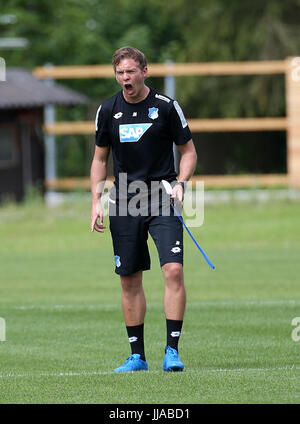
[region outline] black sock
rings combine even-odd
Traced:
[[[172,320],[166,319],[167,333],[167,346],[171,346],[169,347],[176,349],[178,352],[178,344],[183,322],[182,320]]]
[[[141,355],[141,359],[145,361],[144,342],[144,324],[139,324],[141,325],[131,326],[126,326],[128,336],[131,348],[131,353],[134,354],[136,353]]]

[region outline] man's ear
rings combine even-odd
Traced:
[[[147,78],[148,76],[148,68],[146,65],[143,70],[144,78]]]

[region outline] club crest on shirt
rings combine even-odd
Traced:
[[[149,111],[148,117],[154,120],[154,119],[158,118],[158,110],[160,109],[153,107],[148,109]]]
[[[121,265],[120,256],[116,255],[115,256],[115,263],[116,267],[120,267]]]

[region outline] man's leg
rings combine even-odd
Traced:
[[[162,268],[164,276],[165,282],[164,307],[166,319],[167,339],[163,364],[163,369],[166,371],[183,371],[184,366],[179,357],[178,352],[178,344],[182,328],[186,302],[186,294],[183,275],[183,268],[181,263],[172,263],[166,263]]]
[[[115,372],[119,372],[141,370],[147,370],[148,368],[145,356],[144,347],[144,320],[146,312],[146,302],[142,282],[142,271],[130,275],[120,276],[122,289],[122,305],[124,318],[129,341],[131,348],[131,355],[129,363],[126,360],[125,364],[115,370]]]
[[[142,271],[138,272],[130,275],[120,276],[122,289],[122,305],[124,318],[126,326],[133,326],[138,325],[144,323],[144,321],[146,310],[146,302],[143,288],[142,283]]]
[[[166,263],[162,268],[163,273],[165,281],[164,306],[165,313],[166,319],[173,320],[179,320],[183,321],[184,314],[185,310],[186,300],[186,293],[184,283],[183,268],[181,264],[176,262]]]
[[[115,271],[120,277],[122,292],[122,305],[124,318],[132,353],[122,366],[115,369],[115,372],[133,371],[143,369],[148,369],[144,351],[144,321],[146,310],[146,303],[142,283],[142,274],[143,270],[150,269],[150,257],[147,244],[147,239],[148,235],[143,216],[134,217],[129,215],[125,216],[116,216],[110,215],[110,227],[113,243],[116,267]]]
[[[151,219],[149,230],[158,250],[161,265],[165,281],[164,308],[166,320],[167,334],[166,354],[164,360],[163,369],[167,371],[181,371],[184,367],[178,356],[178,343],[181,331],[185,309],[186,301],[186,295],[183,274],[183,230],[181,222],[174,216],[158,216]]]
[[[167,332],[167,345],[177,350],[178,352],[178,344],[184,316],[186,301],[186,293],[184,284],[183,269],[182,264],[173,262],[165,264],[162,268],[164,276],[165,282],[164,307],[166,320]]]

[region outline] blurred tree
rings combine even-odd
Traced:
[[[253,0],[242,2],[238,0],[175,0],[164,2],[157,0],[137,0],[133,2],[129,0],[66,0],[62,2],[58,0],[7,0],[2,6],[2,14],[16,15],[16,22],[11,24],[0,23],[0,33],[2,37],[16,36],[28,38],[30,44],[27,50],[0,51],[9,66],[17,65],[31,68],[51,62],[55,65],[110,63],[113,51],[120,46],[131,44],[145,51],[150,62],[162,62],[168,59],[186,62],[282,59],[289,55],[297,55],[300,49],[300,28],[298,24],[298,18],[300,14],[300,0],[290,0],[285,2]],[[283,87],[283,78],[274,76],[254,77],[182,78],[178,80],[178,94],[185,107],[195,115],[200,116],[240,116],[267,115],[282,115],[284,110]],[[117,86],[113,79],[104,80],[72,80],[65,83],[79,89],[95,99],[106,97],[116,90]],[[217,96],[210,95],[218,92]]]
[[[180,51],[175,60],[185,62],[270,60],[284,59],[290,55],[299,55],[300,49],[300,28],[298,24],[300,13],[300,0],[290,0],[286,2],[254,0],[241,2],[237,0],[176,0],[168,4],[176,19],[176,25],[185,28],[183,33],[184,47]],[[262,116],[281,116],[285,114],[284,93],[284,76],[241,76],[225,77],[207,77],[181,78],[178,82],[178,94],[189,116],[214,117]]]
[[[53,1],[41,0],[7,0],[2,9],[2,14],[14,14],[18,20],[15,25],[0,25],[1,36],[16,36],[28,38],[30,44],[28,50],[0,51],[6,59],[8,66],[22,66],[30,68],[48,63],[56,65],[73,64],[93,64],[110,63],[113,51],[123,45],[134,45],[147,53],[149,61],[159,62],[173,56],[177,51],[178,44],[181,37],[181,30],[174,25],[174,19],[164,7],[164,3],[158,0],[150,0],[147,4],[142,0],[136,0],[133,4],[132,0],[87,0],[83,2],[78,0]],[[105,80],[94,80],[64,81],[68,85],[80,89],[93,98],[106,97],[117,89],[117,84],[111,79]]]

